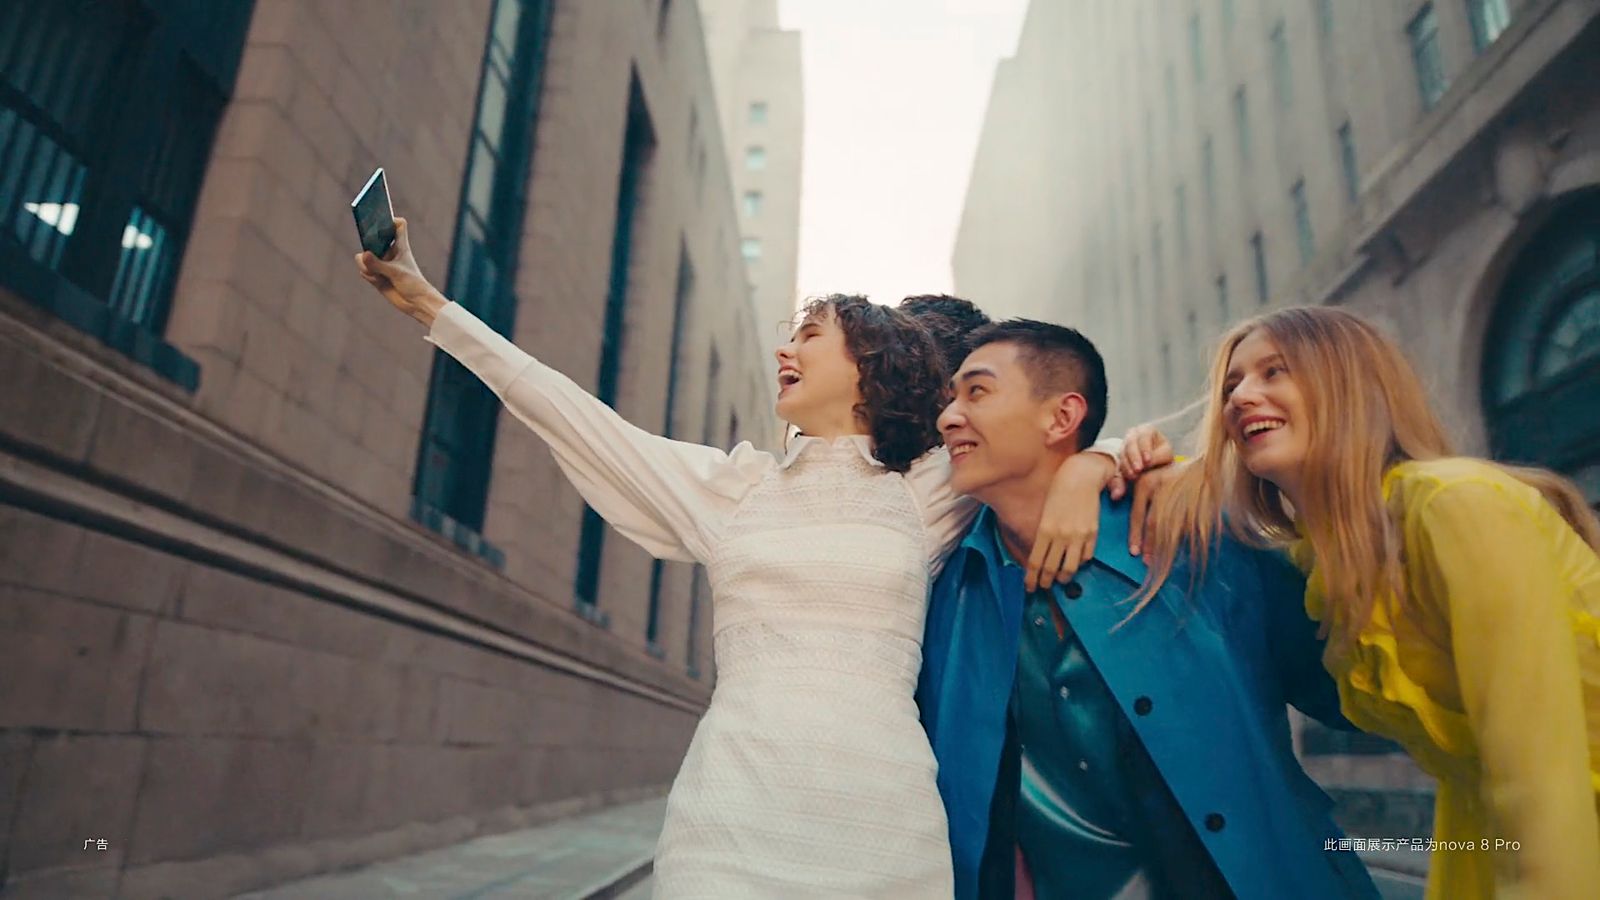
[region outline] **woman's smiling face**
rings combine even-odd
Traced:
[[[779,392],[776,409],[778,416],[809,435],[833,435],[859,432],[855,409],[863,402],[858,365],[848,351],[844,332],[830,307],[802,321],[788,342],[776,350]]]

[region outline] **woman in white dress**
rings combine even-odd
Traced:
[[[672,788],[654,867],[657,898],[950,897],[954,889],[946,820],[936,787],[936,766],[913,700],[920,664],[927,589],[943,558],[963,534],[977,507],[948,489],[948,459],[934,426],[947,379],[930,336],[906,314],[839,295],[812,303],[790,341],[778,350],[779,415],[801,430],[781,458],[742,443],[731,452],[657,437],[635,427],[563,376],[529,356],[431,286],[417,269],[403,221],[389,262],[358,254],[360,274],[397,308],[430,327],[428,339],[482,378],[510,411],[548,442],[560,466],[590,505],[615,528],[658,558],[703,563],[711,579],[718,682]],[[1084,505],[1096,512],[1110,462],[1084,459],[1051,492],[1056,511]]]

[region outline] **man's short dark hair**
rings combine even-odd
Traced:
[[[992,323],[990,317],[971,301],[950,295],[917,295],[906,297],[900,304],[900,309],[909,314],[930,331],[933,336],[951,376],[956,372],[970,350],[968,340],[973,331]]]
[[[1097,440],[1107,415],[1108,395],[1107,381],[1103,359],[1093,343],[1079,331],[1068,327],[1027,319],[1010,319],[978,329],[968,339],[972,350],[994,343],[1008,343],[1017,347],[1019,363],[1026,372],[1036,397],[1075,392],[1080,394],[1087,400],[1087,411],[1079,430],[1079,450],[1089,446]]]

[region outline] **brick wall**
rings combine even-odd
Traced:
[[[13,295],[0,292],[0,618],[0,878],[8,896],[217,896],[664,789],[707,699],[710,637],[710,603],[701,608],[698,660],[687,659],[690,567],[672,564],[664,581],[659,658],[646,650],[650,559],[610,533],[599,602],[612,621],[599,628],[572,611],[580,503],[537,438],[502,415],[484,533],[507,557],[499,572],[407,519],[433,348],[353,274],[349,197],[381,163],[426,273],[444,278],[491,1],[258,0],[235,95],[219,127],[165,337],[201,364],[200,390],[190,396]],[[756,439],[777,433],[769,403],[771,335],[758,334],[743,286],[735,210],[695,5],[675,2],[659,32],[655,2],[556,3],[518,275],[517,342],[591,388],[596,380],[628,87],[637,76],[656,134],[635,229],[618,411],[648,430],[663,426],[679,250],[695,267],[676,406],[679,435],[699,438],[713,386],[712,433],[721,443],[730,414]],[[713,346],[721,359],[722,384],[708,383]],[[106,838],[108,851],[83,851],[89,838]]]

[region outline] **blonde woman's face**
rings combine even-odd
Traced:
[[[1246,468],[1253,474],[1275,484],[1292,497],[1298,493],[1299,475],[1309,450],[1309,410],[1305,399],[1280,350],[1264,331],[1257,329],[1242,339],[1233,349],[1224,383],[1225,419],[1230,440],[1234,443]]]

